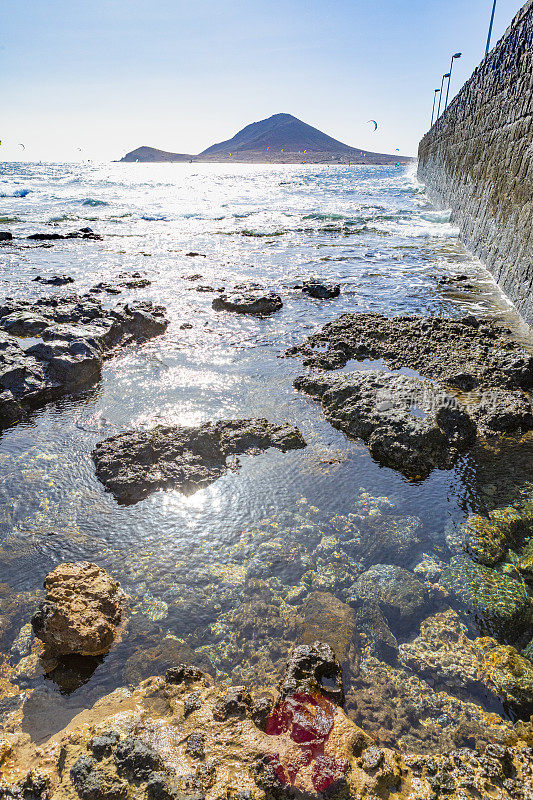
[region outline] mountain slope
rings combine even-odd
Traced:
[[[289,114],[282,113],[249,125],[240,131],[231,139],[214,145],[203,151],[200,155],[205,156],[226,152],[256,151],[265,150],[268,146],[272,149],[296,152],[305,150],[324,153],[351,153],[354,149],[296,118]]]
[[[177,162],[184,161],[190,161],[193,157],[192,155],[173,153],[146,146],[142,146],[128,153],[120,160],[124,162],[150,162],[173,161]]]

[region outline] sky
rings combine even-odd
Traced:
[[[449,68],[451,54],[461,50],[464,56],[455,63],[451,93],[456,92],[483,58],[493,0],[203,0],[7,0],[0,3],[0,85],[2,101],[0,115],[0,160],[110,161],[143,144],[182,153],[197,153],[216,142],[228,139],[247,124],[280,112],[289,113],[350,145],[374,151],[416,155],[418,141],[430,125],[433,93]],[[499,39],[523,3],[518,0],[497,0],[493,44]],[[371,118],[379,122],[378,132],[372,133]]]

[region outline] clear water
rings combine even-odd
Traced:
[[[44,575],[60,562],[82,559],[96,561],[112,573],[131,597],[132,615],[119,645],[107,657],[90,664],[75,664],[27,681],[53,697],[54,723],[118,685],[150,675],[165,661],[160,648],[187,647],[221,679],[261,684],[278,679],[286,650],[295,635],[289,623],[260,634],[262,592],[284,617],[298,611],[313,587],[343,598],[347,583],[357,574],[359,553],[329,545],[337,516],[353,513],[417,518],[419,544],[400,565],[412,569],[426,553],[446,561],[445,525],[484,507],[494,492],[492,470],[502,470],[514,491],[531,478],[510,445],[489,463],[474,451],[452,471],[436,471],[424,482],[409,482],[392,470],[377,466],[361,442],[350,441],[324,421],[319,405],[292,390],[292,381],[303,369],[297,360],[278,357],[286,349],[343,312],[475,314],[503,318],[520,327],[485,269],[463,249],[446,214],[430,208],[412,169],[400,167],[94,164],[3,165],[0,180],[0,227],[20,237],[42,230],[68,231],[87,226],[104,235],[103,241],[59,241],[50,245],[18,239],[0,249],[0,294],[25,297],[84,290],[125,270],[145,273],[153,283],[148,289],[127,291],[104,302],[148,298],[166,305],[171,323],[165,335],[141,347],[125,351],[106,363],[101,384],[80,396],[46,406],[28,421],[3,432],[0,439],[0,578],[19,598],[19,611],[1,645],[5,653],[37,604]],[[241,460],[242,467],[188,498],[174,491],[158,493],[133,506],[120,507],[96,479],[90,453],[98,441],[122,430],[164,423],[194,425],[209,420],[255,416],[298,424],[309,447],[285,454],[274,451]],[[212,311],[213,294],[195,291],[196,284],[227,287],[250,281],[280,292],[285,303],[282,311],[264,320]],[[312,300],[291,287],[310,275],[341,283],[342,297],[331,301]],[[70,274],[77,282],[60,290],[31,282],[33,276]],[[437,282],[441,276],[467,274],[476,288],[463,290]],[[311,570],[314,583],[301,584],[302,573]],[[531,463],[529,447],[521,444],[525,464]],[[193,250],[206,257],[186,257]],[[185,278],[201,272],[197,282]]]

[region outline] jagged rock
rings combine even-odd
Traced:
[[[411,643],[399,645],[399,661],[418,675],[440,681],[446,690],[461,694],[467,690],[477,692],[485,690],[496,696],[503,702],[524,710],[533,709],[533,664],[521,655],[512,647],[502,645],[489,637],[472,640],[466,636],[466,627],[462,625],[456,612],[449,610],[427,619],[422,623],[419,636]]]
[[[521,432],[527,432],[533,428],[533,408],[526,394],[520,390],[508,391],[501,389],[493,389],[484,391],[479,404],[472,415],[478,424],[479,430],[485,434],[495,434]]]
[[[217,702],[213,709],[213,718],[218,721],[222,721],[234,716],[239,719],[244,719],[250,712],[252,704],[252,700],[250,695],[244,687],[231,687],[226,693],[226,695]]]
[[[459,600],[475,614],[478,624],[492,632],[509,635],[514,631],[523,629],[527,624],[531,603],[525,585],[514,577],[473,561],[466,555],[457,555],[452,558],[442,575],[440,581],[445,588],[455,593]]]
[[[165,682],[172,684],[179,684],[193,682],[202,680],[205,677],[203,672],[195,667],[183,664],[180,664],[175,667],[168,669],[165,673]]]
[[[115,348],[135,342],[141,342],[163,333],[168,324],[163,308],[146,302],[118,306],[111,310],[104,309],[100,302],[89,296],[68,295],[42,298],[36,303],[8,298],[0,306],[0,327],[6,333],[0,333],[0,427],[20,420],[28,410],[42,405],[81,385],[91,385],[100,379],[102,360],[112,354]],[[23,350],[13,336],[27,336],[40,337],[43,341]]]
[[[98,444],[92,454],[95,463],[97,477],[119,502],[134,503],[146,497],[158,489],[176,488],[183,493],[190,494],[212,483],[227,471],[226,459],[230,456],[261,451],[274,446],[284,452],[305,447],[305,441],[297,428],[288,424],[277,425],[261,419],[251,420],[236,420],[207,423],[195,428],[159,426],[149,431],[135,431],[119,434]]]
[[[427,587],[410,572],[398,566],[386,564],[379,564],[372,567],[358,578],[347,593],[347,601],[357,609],[362,605],[377,605],[396,631],[408,631],[416,627],[421,618],[430,610],[430,597]]]
[[[283,305],[280,296],[273,292],[264,293],[252,292],[234,292],[221,295],[213,300],[212,305],[213,309],[219,311],[223,310],[259,316],[267,316],[281,309]]]
[[[432,383],[415,378],[378,371],[361,371],[343,375],[301,376],[294,381],[294,387],[320,400],[326,417],[332,425],[352,437],[360,437],[365,441],[373,457],[381,463],[394,468],[412,477],[426,477],[433,468],[445,469],[452,467],[460,453],[472,445],[476,437],[475,425],[465,411],[458,407],[453,398],[437,388]]]
[[[108,651],[117,637],[126,599],[125,595],[118,584],[103,569],[89,562],[64,563],[47,575],[44,584],[46,597],[32,620],[33,629],[37,637],[43,641],[52,655],[76,654],[94,656]]]
[[[95,761],[89,755],[81,755],[70,770],[70,778],[81,800],[125,800],[128,792],[127,784],[116,777],[110,780],[104,771],[98,767]]]
[[[43,241],[54,240],[75,239],[94,240],[102,240],[102,236],[96,233],[90,228],[86,227],[75,231],[64,234],[49,232],[31,234],[26,238],[29,240]]]
[[[205,737],[202,731],[193,731],[188,738],[185,753],[192,758],[202,760],[205,758]]]
[[[152,747],[144,742],[139,738],[135,736],[129,736],[118,744],[114,754],[114,760],[119,774],[123,774],[131,779],[142,780],[148,778],[152,772],[162,769],[163,763],[161,757]]]
[[[312,645],[305,644],[295,647],[287,664],[284,678],[281,685],[280,690],[282,700],[296,694],[318,693],[330,698],[337,704],[342,705],[344,701],[344,692],[341,667],[334,652],[330,646],[319,641],[315,641]]]
[[[39,275],[32,279],[35,282],[39,282],[46,285],[59,286],[74,283],[74,278],[70,277],[72,276],[59,275],[47,277]]]
[[[11,241],[13,237],[11,233],[6,231],[0,231],[0,241]]]
[[[324,326],[322,330],[310,336],[303,344],[288,351],[288,355],[303,355],[305,365],[326,369],[345,367],[350,359],[383,359],[389,368],[395,370],[405,367],[416,370],[423,376],[449,386],[470,390],[477,387],[488,389],[527,389],[533,386],[533,357],[513,337],[511,330],[489,321],[481,322],[471,315],[461,318],[409,316],[386,317],[375,313],[362,314],[355,313],[343,315]]]
[[[338,297],[340,294],[340,285],[326,284],[317,280],[304,281],[301,291],[316,299],[330,299]]]

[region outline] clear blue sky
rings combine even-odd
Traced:
[[[1,159],[18,159],[22,152],[16,143],[24,142],[26,160],[74,160],[81,146],[85,158],[108,160],[144,144],[180,152],[198,152],[214,142],[228,138],[244,125],[279,112],[289,112],[349,144],[374,150],[414,154],[420,137],[429,125],[433,92],[449,65],[450,54],[459,50],[465,54],[456,65],[453,87],[456,91],[483,57],[492,0],[192,0],[1,0],[0,15]],[[493,42],[500,37],[522,3],[518,0],[498,0]],[[371,117],[381,122],[375,135],[365,123]]]

